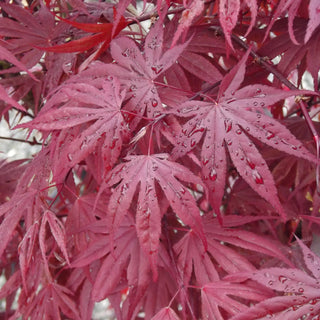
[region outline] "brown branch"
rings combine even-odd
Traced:
[[[21,139],[9,137],[6,137],[0,136],[0,139],[6,140],[19,142],[31,144],[29,145],[42,145],[42,143],[37,142],[35,139],[32,141]]]

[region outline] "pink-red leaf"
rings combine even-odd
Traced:
[[[240,0],[220,0],[219,3],[219,20],[225,35],[227,42],[232,49],[233,47],[231,40],[231,35],[232,31],[236,25],[238,19],[238,15],[240,10]]]
[[[302,145],[290,132],[286,127],[265,114],[264,107],[268,105],[295,94],[311,93],[307,91],[286,91],[266,86],[253,85],[238,89],[244,78],[246,60],[248,56],[249,50],[241,60],[223,79],[220,87],[217,102],[188,101],[180,105],[178,109],[173,111],[178,117],[193,117],[185,123],[172,154],[173,158],[181,157],[193,149],[197,145],[202,142],[201,158],[203,176],[212,196],[211,201],[218,214],[224,190],[226,173],[226,155],[224,149],[228,150],[230,156],[240,175],[254,190],[273,205],[284,219],[285,214],[277,196],[277,192],[273,178],[262,156],[253,144],[250,135],[275,148],[290,154],[316,162],[316,158],[305,149]]]
[[[216,281],[214,282],[208,283],[201,288],[202,311],[202,315],[204,319],[213,320],[223,320],[225,319],[222,314],[220,308],[224,309],[229,315],[234,315],[244,311],[248,308],[244,303],[240,302],[233,297],[239,297],[243,299],[248,299],[258,301],[264,300],[269,295],[256,288],[241,284],[236,284],[225,281]]]
[[[156,265],[161,229],[161,221],[162,215],[159,206],[156,190],[156,182],[160,186],[170,205],[179,218],[197,232],[203,240],[202,224],[199,211],[194,199],[189,191],[179,180],[189,183],[201,184],[201,180],[185,167],[176,163],[167,160],[167,154],[159,155],[141,156],[135,156],[127,157],[128,162],[116,166],[110,173],[111,177],[109,181],[110,186],[116,185],[113,193],[110,199],[108,213],[113,230],[117,230],[131,205],[135,193],[139,191],[139,196],[137,205],[136,222],[136,226],[140,243],[150,260],[154,272],[156,272]]]
[[[320,4],[319,0],[310,0],[309,7],[309,20],[306,33],[305,36],[305,44],[309,40],[311,36],[315,29],[319,26],[320,22]]]

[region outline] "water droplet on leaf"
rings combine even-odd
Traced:
[[[152,67],[151,65],[151,70],[157,75],[162,72],[163,69],[163,65],[153,65]]]
[[[285,283],[287,281],[287,277],[280,275],[279,278],[278,278],[281,283]]]
[[[269,131],[267,131],[266,134],[266,138],[269,140],[275,137],[275,134],[273,132]]]
[[[247,157],[246,161],[248,165],[249,165],[251,169],[255,169],[256,166],[255,163],[254,163],[248,158]]]
[[[258,184],[263,184],[264,182],[262,177],[255,169],[252,173],[252,175],[257,185]]]
[[[227,133],[231,131],[232,129],[232,121],[229,119],[225,119],[224,121],[225,129]]]
[[[211,181],[215,181],[217,178],[217,173],[215,169],[213,168],[210,173],[209,176],[209,177]]]
[[[127,48],[122,52],[122,56],[124,57],[128,57],[130,52],[129,53],[129,49]]]

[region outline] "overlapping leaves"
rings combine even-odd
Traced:
[[[55,131],[54,137],[56,144],[51,144],[51,149],[55,159],[56,166],[54,171],[57,176],[75,165],[88,156],[98,144],[101,150],[101,156],[105,165],[106,169],[111,167],[116,161],[120,153],[123,140],[126,134],[126,128],[121,111],[122,101],[124,97],[124,91],[120,91],[120,86],[116,79],[108,78],[87,83],[72,81],[62,86],[55,95],[53,95],[41,112],[34,120],[19,126],[33,129],[37,129],[47,133]]]
[[[255,272],[250,278],[269,288],[282,293],[284,295],[271,298],[259,303],[241,314],[234,316],[231,320],[258,320],[267,319],[271,317],[276,320],[284,319],[282,320],[314,319],[318,319],[320,311],[320,287],[319,283],[320,275],[320,258],[301,242],[303,241],[297,240],[302,250],[305,264],[310,273],[297,269],[274,268],[264,269]]]
[[[117,166],[110,172],[111,176],[108,182],[109,186],[115,186],[108,207],[108,216],[113,230],[117,230],[128,211],[133,201],[134,196],[138,191],[138,196],[136,214],[136,226],[137,232],[141,246],[148,255],[155,275],[156,273],[157,257],[159,245],[159,240],[161,232],[161,219],[164,213],[159,206],[160,190],[156,190],[158,185],[168,201],[171,207],[184,224],[188,225],[198,233],[201,239],[203,239],[202,223],[199,210],[193,197],[187,188],[182,182],[201,185],[201,180],[185,167],[177,163],[167,160],[168,154],[157,154],[151,155],[131,156],[126,158],[127,162],[121,164]]]

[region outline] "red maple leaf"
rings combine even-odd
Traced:
[[[284,319],[297,320],[306,317],[306,319],[318,319],[320,311],[320,287],[319,283],[320,275],[320,258],[298,239],[297,239],[303,254],[304,263],[311,274],[299,269],[274,268],[262,269],[254,273],[250,278],[271,289],[283,294],[282,296],[274,297],[261,302],[242,313],[234,316],[231,320],[246,320],[267,319],[271,317],[276,320]]]
[[[117,77],[120,81],[121,85],[124,85],[127,89],[126,99],[128,100],[124,108],[135,116],[135,120],[131,123],[133,127],[138,124],[145,112],[148,118],[152,119],[166,112],[165,106],[162,105],[155,79],[163,77],[163,73],[173,65],[187,44],[177,46],[164,52],[163,51],[163,36],[164,30],[161,21],[154,25],[146,37],[144,45],[144,51],[142,52],[135,41],[127,37],[120,37],[113,40],[110,47],[112,56],[116,63],[110,64],[95,64],[88,70],[88,74],[99,76],[104,76],[107,74]]]
[[[159,185],[164,195],[173,210],[181,220],[199,234],[200,238],[205,242],[203,235],[201,218],[199,210],[194,199],[189,191],[180,181],[201,185],[201,180],[185,167],[177,163],[166,160],[169,156],[166,154],[128,156],[125,163],[120,164],[111,171],[108,186],[115,186],[111,196],[108,208],[108,218],[113,230],[117,230],[128,211],[133,200],[135,193],[139,192],[137,203],[136,220],[136,228],[141,247],[149,257],[155,278],[157,273],[156,269],[159,245],[159,240],[161,232],[161,219],[164,212],[161,211],[159,204],[159,193],[156,186]]]
[[[83,52],[88,50],[100,44],[100,46],[94,56],[95,59],[99,57],[99,55],[109,47],[111,40],[119,34],[121,30],[125,28],[128,24],[124,17],[120,17],[120,20],[117,24],[115,29],[113,23],[81,23],[74,21],[72,21],[59,17],[60,20],[71,25],[76,28],[86,32],[95,33],[92,35],[83,37],[79,39],[73,40],[69,42],[48,47],[39,47],[39,49],[44,50],[49,52],[62,53]],[[113,15],[116,16],[116,10]]]
[[[105,170],[109,171],[118,158],[126,131],[124,120],[121,111],[121,107],[125,92],[120,90],[120,85],[116,79],[100,79],[97,81],[80,82],[78,78],[70,81],[61,86],[57,93],[49,99],[46,105],[33,121],[17,126],[33,129],[37,129],[43,132],[55,132],[54,139],[56,144],[52,142],[50,147],[57,164],[54,169],[56,177],[65,172],[85,158],[93,151],[95,147],[99,144],[101,148],[101,155],[105,165]]]
[[[251,136],[281,151],[316,162],[314,156],[294,137],[286,127],[265,114],[264,107],[289,96],[300,94],[309,93],[305,91],[286,91],[263,85],[251,85],[238,89],[244,78],[246,61],[249,54],[249,50],[234,68],[224,77],[219,90],[217,100],[205,102],[199,101],[189,101],[184,103],[172,112],[179,117],[191,118],[183,127],[180,135],[177,139],[172,155],[174,159],[182,156],[189,152],[198,144],[202,142],[201,156],[203,177],[210,191],[209,194],[216,213],[220,213],[220,206],[225,187],[227,160],[226,149],[239,173],[246,182],[259,194],[276,208],[284,219],[285,214],[278,198],[274,181],[265,161],[251,139]]]

